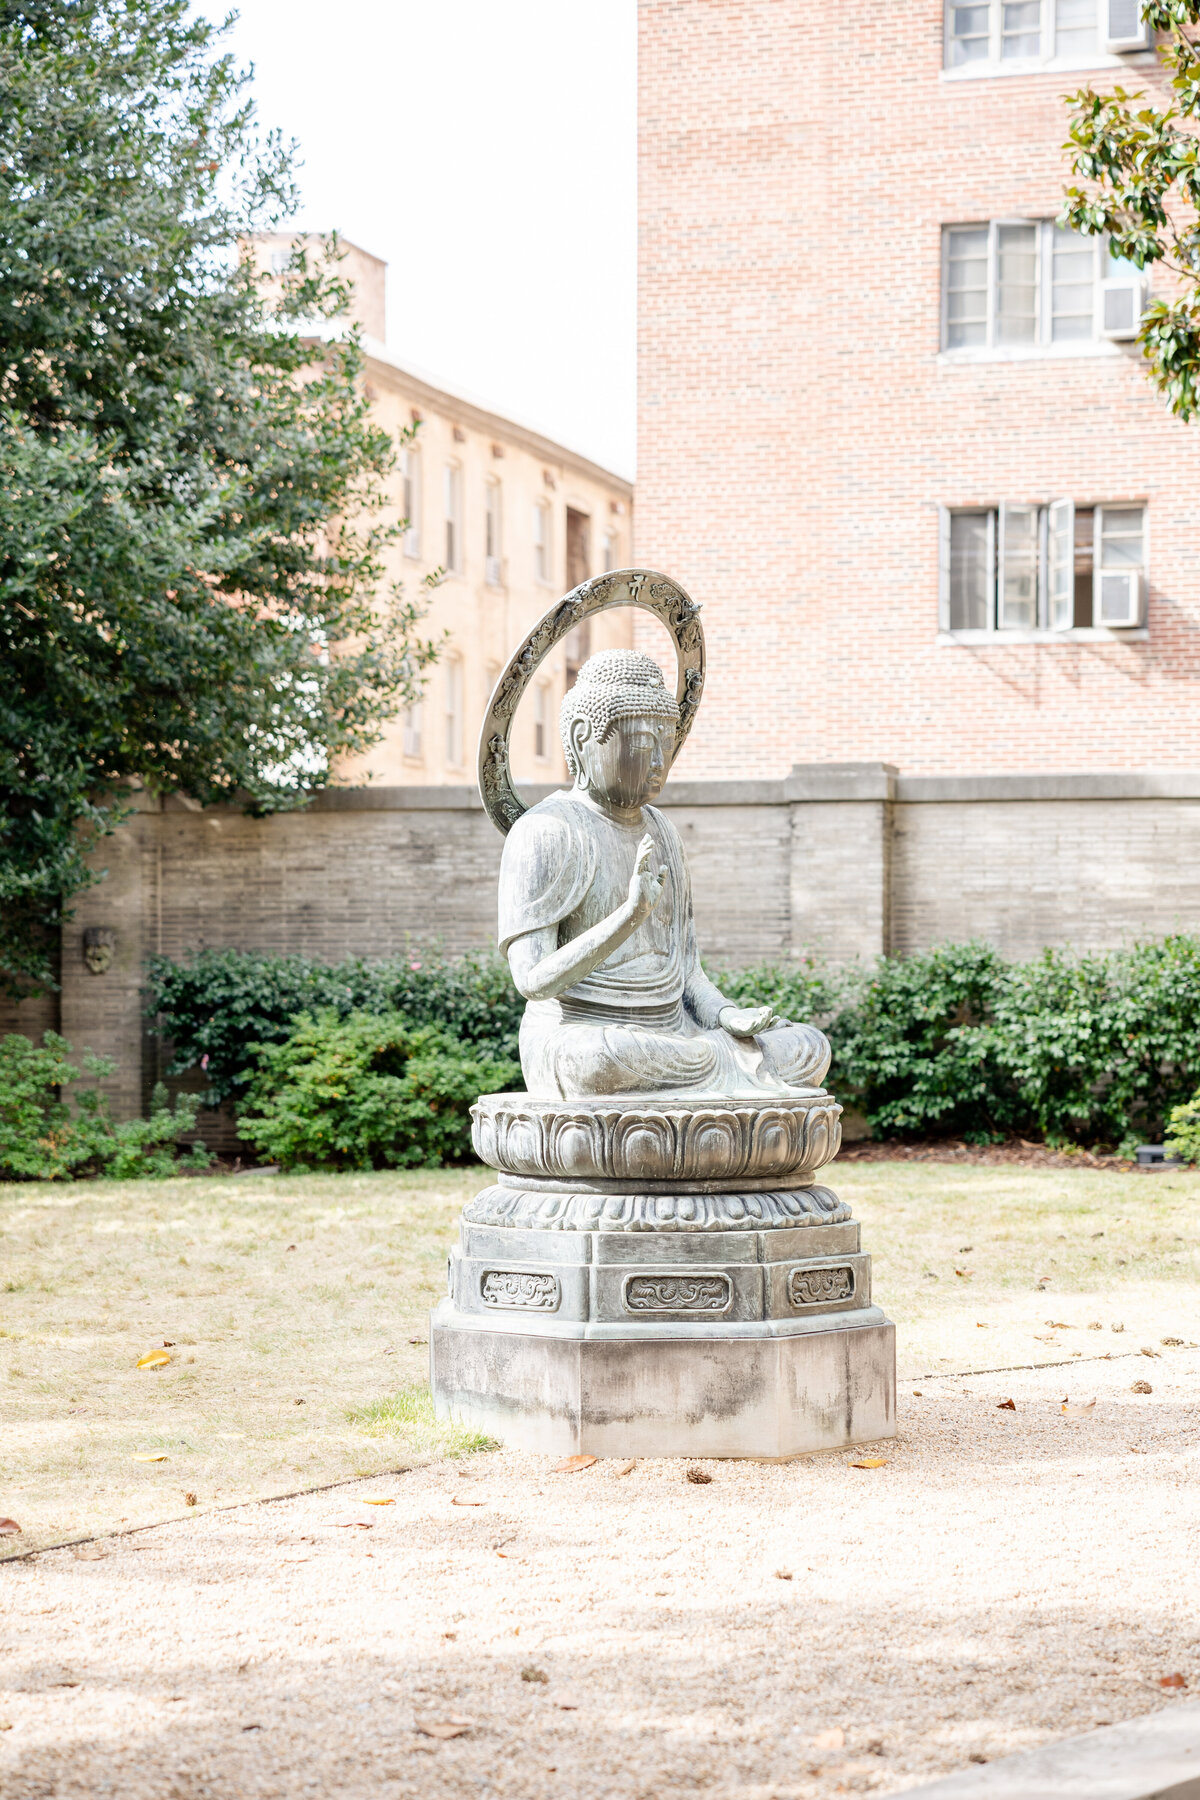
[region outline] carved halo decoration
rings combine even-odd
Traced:
[[[518,704],[535,671],[549,653],[575,626],[603,611],[620,606],[637,606],[650,612],[665,625],[675,643],[679,672],[676,693],[680,714],[672,760],[678,756],[694,720],[704,686],[705,648],[698,607],[674,581],[652,570],[632,569],[612,572],[585,581],[556,603],[527,637],[501,675],[490,698],[481,731],[478,759],[479,786],[484,806],[496,827],[505,835],[528,808],[515,791],[510,771],[509,738]]]

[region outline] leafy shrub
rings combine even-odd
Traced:
[[[1187,1101],[1171,1109],[1164,1144],[1167,1154],[1178,1157],[1187,1162],[1200,1162],[1200,1091]]]
[[[354,1012],[395,1013],[440,1026],[483,1055],[518,1060],[517,1040],[523,1003],[513,986],[506,962],[495,952],[482,951],[451,959],[423,948],[375,963],[355,958],[332,966],[298,955],[272,955],[234,950],[204,950],[185,963],[158,956],[149,966],[150,1011],[161,1016],[161,1030],[172,1040],[173,1054],[169,1075],[200,1067],[208,1076],[211,1102],[244,1097],[253,1074],[253,1046],[284,1043],[300,1013],[332,1012],[343,1018]]]
[[[301,1014],[285,1043],[255,1046],[256,1066],[238,1129],[270,1159],[287,1168],[366,1169],[385,1167],[437,1166],[471,1157],[469,1108],[481,1092],[510,1088],[521,1081],[519,1063],[472,1048],[436,1025],[416,1024],[397,1013],[354,1012],[344,1017],[331,1008],[315,1016]]]
[[[171,1176],[182,1166],[203,1169],[212,1160],[202,1144],[195,1146],[181,1166],[176,1149],[179,1138],[194,1127],[200,1101],[196,1096],[179,1096],[171,1110],[162,1085],[155,1088],[149,1119],[114,1122],[106,1100],[93,1088],[75,1090],[70,1102],[59,1097],[60,1088],[78,1079],[79,1069],[69,1061],[71,1047],[60,1035],[47,1031],[40,1047],[19,1033],[0,1038],[0,1179],[52,1180],[91,1174],[117,1179]],[[84,1053],[86,1071],[98,1079],[111,1074],[114,1066],[109,1060]]]

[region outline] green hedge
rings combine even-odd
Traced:
[[[1161,1139],[1168,1115],[1200,1088],[1200,939],[1177,936],[1111,953],[1079,955],[1051,950],[1027,962],[1009,962],[985,944],[946,945],[910,958],[885,958],[869,969],[832,970],[812,961],[716,973],[730,998],[768,1000],[787,1017],[816,1019],[828,1031],[835,1053],[830,1080],[840,1099],[864,1111],[875,1136],[961,1136],[976,1142],[1016,1135],[1127,1149],[1144,1138]],[[174,1045],[173,1071],[205,1067],[214,1098],[244,1098],[256,1064],[251,1046],[286,1042],[299,1014],[394,1014],[451,1033],[466,1053],[515,1062],[521,1006],[502,958],[489,952],[453,960],[422,950],[386,961],[322,965],[303,958],[210,950],[183,965],[159,957],[151,970],[151,1004]]]
[[[331,966],[297,955],[274,955],[233,950],[205,950],[183,963],[159,956],[149,966],[150,1013],[159,1017],[161,1030],[171,1041],[173,1056],[168,1075],[199,1068],[207,1078],[212,1102],[244,1099],[255,1070],[253,1046],[285,1042],[299,1014],[333,1013],[344,1019],[353,1013],[402,1014],[416,1022],[436,1024],[481,1054],[516,1061],[518,1031],[524,1003],[513,987],[507,965],[497,953],[486,951],[450,959],[435,951],[416,949],[402,956],[371,962],[356,958]]]

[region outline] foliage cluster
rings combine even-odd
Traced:
[[[521,1080],[519,1063],[466,1048],[460,1040],[434,1024],[415,1024],[401,1015],[354,1012],[344,1017],[331,1010],[315,1015],[300,1015],[286,1041],[257,1047],[256,1067],[238,1129],[272,1161],[296,1171],[442,1166],[471,1156],[470,1107],[482,1092],[510,1089]]]
[[[49,1031],[40,1046],[20,1033],[0,1038],[0,1180],[53,1180],[94,1174],[112,1179],[163,1178],[179,1173],[180,1168],[204,1169],[212,1160],[202,1144],[196,1145],[181,1162],[176,1147],[181,1137],[194,1128],[200,1101],[196,1096],[179,1095],[172,1109],[162,1086],[155,1087],[149,1118],[115,1122],[105,1099],[95,1088],[74,1089],[69,1100],[60,1091],[79,1077],[79,1070],[70,1060],[70,1046],[61,1036]],[[113,1063],[89,1053],[83,1059],[88,1074],[99,1080],[112,1073]]]
[[[951,1135],[982,1142],[1015,1133],[1055,1142],[1127,1146],[1160,1133],[1168,1114],[1200,1085],[1200,939],[1175,936],[1103,955],[1047,951],[1028,962],[1007,961],[985,944],[945,945],[909,958],[883,958],[871,968],[834,969],[811,960],[715,974],[724,992],[739,1002],[769,1001],[783,1016],[820,1022],[834,1045],[832,1081],[840,1099],[863,1110],[876,1136]],[[459,1054],[509,1069],[492,1086],[519,1083],[517,1037],[522,1007],[503,960],[493,952],[449,959],[423,949],[388,961],[323,965],[303,958],[208,950],[185,965],[158,958],[152,969],[152,1004],[175,1047],[174,1071],[204,1066],[215,1097],[244,1098],[252,1080],[266,1103],[270,1097],[255,1070],[256,1046],[287,1044],[299,1014],[323,1015],[321,1031],[310,1023],[307,1054],[322,1066],[324,1033],[359,1014],[404,1016],[459,1042]],[[351,1131],[343,1155],[364,1154],[365,1139]]]
[[[840,1098],[862,1108],[875,1135],[954,1135],[981,1142],[1015,1133],[1061,1144],[1096,1144],[1125,1148],[1159,1134],[1168,1115],[1200,1086],[1200,939],[1180,935],[1114,952],[1077,955],[1052,949],[1027,962],[1008,962],[985,944],[948,945],[908,958],[883,958],[871,971],[853,970],[827,978],[824,1023],[834,1050],[832,1082]],[[741,972],[739,988],[788,1010],[791,975],[766,968]]]
[[[174,1052],[168,1075],[201,1068],[208,1079],[211,1102],[244,1097],[254,1073],[254,1046],[281,1044],[291,1036],[292,1022],[299,1014],[332,1013],[344,1018],[353,1013],[402,1014],[423,1024],[435,1024],[478,1054],[515,1063],[523,1002],[513,987],[506,963],[496,952],[482,951],[451,959],[432,949],[415,948],[401,956],[372,962],[354,958],[332,966],[298,955],[274,955],[226,949],[202,951],[185,963],[158,956],[149,968],[150,1011],[158,1015]]]
[[[1087,184],[1067,188],[1062,222],[1085,234],[1106,234],[1116,255],[1142,268],[1157,264],[1175,278],[1171,295],[1156,295],[1143,312],[1139,337],[1154,382],[1178,417],[1189,421],[1200,408],[1200,92],[1200,46],[1194,37],[1200,22],[1200,0],[1143,0],[1141,15],[1154,32],[1163,34],[1158,51],[1169,70],[1174,99],[1167,107],[1145,104],[1145,95],[1117,86],[1101,94],[1089,86],[1070,96],[1071,117],[1068,143],[1072,172]]]
[[[349,295],[334,239],[312,260],[300,244],[281,275],[263,271],[250,243],[254,233],[277,228],[295,208],[291,147],[257,134],[244,76],[219,46],[223,31],[180,0],[0,0],[0,521],[0,975],[12,986],[51,981],[48,948],[66,896],[99,876],[86,858],[138,785],[269,811],[302,804],[307,790],[329,783],[336,757],[369,748],[435,651],[414,635],[422,607],[384,583],[386,549],[402,523],[385,515],[396,444],[370,417],[359,337],[343,327]]]

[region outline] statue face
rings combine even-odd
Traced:
[[[652,716],[636,715],[617,720],[600,743],[590,733],[586,721],[578,720],[572,726],[572,742],[585,774],[591,792],[617,806],[630,809],[657,798],[663,787],[669,770],[675,731],[672,721]]]

